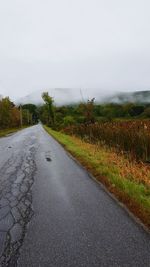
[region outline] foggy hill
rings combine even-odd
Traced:
[[[133,92],[117,93],[111,94],[113,93],[107,92],[107,95],[102,91],[95,90],[85,89],[81,91],[81,89],[58,88],[57,88],[55,89],[44,90],[49,92],[49,95],[53,97],[56,105],[71,104],[77,103],[82,101],[86,101],[91,98],[95,97],[96,101],[96,102],[103,103],[124,103],[128,102],[139,103],[150,103],[150,91],[137,91]],[[41,95],[42,95],[43,90],[40,90],[24,97],[18,100],[17,103],[25,104],[27,103],[42,104],[43,102]]]
[[[86,101],[91,98],[96,97],[96,99],[100,100],[101,97],[104,98],[104,94],[102,97],[102,93],[99,94],[96,90],[84,89],[86,90],[67,88],[57,88],[53,89],[47,89],[43,91],[45,91],[49,92],[49,95],[53,97],[56,105],[59,105],[77,103],[82,101]],[[39,104],[43,103],[42,97],[41,97],[43,90],[41,90],[38,91],[33,93],[22,98],[15,102],[24,104],[30,102],[35,104]]]
[[[128,102],[145,104],[143,103],[150,103],[150,91],[137,91],[135,92],[129,92],[116,94],[111,96],[112,97],[105,98],[104,102],[119,103],[126,103]]]

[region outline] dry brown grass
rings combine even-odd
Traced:
[[[88,143],[85,142],[78,138],[74,136],[72,136],[73,142],[84,149],[87,148],[90,152],[91,157],[96,157],[97,161],[102,160],[105,165],[106,163],[108,167],[113,165],[118,168],[117,169],[120,175],[121,176],[127,179],[130,179],[140,183],[142,183],[149,187],[150,187],[150,166],[149,164],[145,164],[142,162],[131,161],[126,158],[125,158],[124,154],[119,154],[111,149],[111,150],[105,147]]]
[[[78,136],[84,140],[96,144],[105,144],[108,148],[113,148],[120,153],[124,153],[130,160],[134,160],[146,162],[150,162],[150,120],[142,121],[138,120],[133,120],[131,121],[108,122],[106,123],[84,124],[82,124],[68,127],[63,130],[66,134],[72,134]]]

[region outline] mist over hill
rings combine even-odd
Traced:
[[[140,91],[120,93],[113,93],[107,92],[107,94],[104,92],[96,90],[89,89],[89,90],[84,89],[84,90],[79,89],[63,88],[54,88],[56,89],[52,89],[44,90],[49,92],[49,95],[53,97],[56,105],[73,104],[84,101],[87,101],[88,99],[95,98],[96,102],[101,103],[125,103],[129,102],[138,103],[150,103],[150,91]],[[39,91],[33,93],[17,100],[16,103],[19,104],[24,104],[28,103],[41,104],[43,103],[42,97],[41,97],[43,90],[39,90]]]
[[[108,103],[106,102],[117,103],[128,103],[128,102],[144,104],[150,103],[150,91],[146,90],[148,91],[143,91],[127,92],[123,93],[115,94],[110,97],[105,98],[104,101],[104,102]]]
[[[24,104],[30,102],[36,104],[42,104],[43,102],[41,95],[42,95],[43,91],[45,91],[49,93],[49,95],[53,97],[56,105],[70,104],[74,104],[80,102],[87,101],[88,99],[95,98],[98,102],[103,101],[103,100],[106,96],[106,94],[108,98],[109,93],[105,93],[101,91],[99,92],[95,89],[82,89],[82,90],[78,88],[54,88],[52,89],[40,90],[33,93],[17,100],[17,101],[15,102]]]

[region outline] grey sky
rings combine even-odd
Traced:
[[[0,94],[9,95],[14,99],[25,95],[37,90],[56,87],[87,88],[97,88],[97,92],[102,93],[110,91],[143,90],[150,89],[150,20],[149,12],[150,10],[150,4],[149,0],[45,0],[0,0]]]

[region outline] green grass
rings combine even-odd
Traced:
[[[129,179],[124,178],[126,177],[121,176],[119,172],[118,167],[111,163],[107,161],[107,156],[109,152],[102,148],[94,153],[90,153],[89,144],[84,142],[80,143],[76,142],[77,138],[55,131],[45,126],[45,130],[59,142],[89,170],[96,178],[107,186],[109,190],[113,192],[116,196],[128,206],[130,210],[138,216],[142,218],[140,219],[149,226],[150,220],[150,188],[146,185],[142,183],[135,182],[134,177]]]

